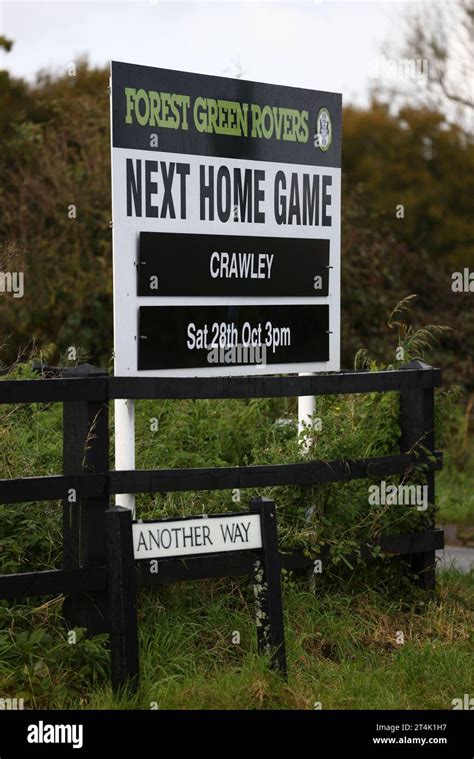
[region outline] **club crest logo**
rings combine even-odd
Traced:
[[[324,152],[328,150],[332,143],[332,127],[331,118],[328,110],[326,107],[322,107],[318,112],[316,120],[316,131],[314,141],[314,146],[319,148]]]

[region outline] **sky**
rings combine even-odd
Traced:
[[[15,0],[0,0],[0,31],[15,43],[11,53],[0,53],[0,68],[6,68],[14,75],[33,80],[38,70],[45,68],[61,73],[81,55],[86,55],[91,63],[105,65],[112,59],[154,66],[215,75],[233,76],[238,72],[246,79],[343,93],[344,101],[364,105],[368,103],[368,85],[388,42],[393,44],[400,40],[404,16],[413,3],[378,0],[363,2],[356,0],[294,0],[290,2],[245,0],[193,1],[140,0],[117,2],[113,0],[55,0],[51,2]]]

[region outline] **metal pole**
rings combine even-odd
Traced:
[[[307,426],[312,426],[313,422],[313,417],[316,411],[316,401],[314,396],[298,396],[298,438],[300,439],[301,434]],[[300,373],[300,376],[311,376],[311,373]],[[306,449],[309,440],[307,438],[303,444]]]
[[[135,470],[135,427],[134,400],[117,399],[114,406],[115,410],[115,470]],[[134,517],[135,515],[135,494],[116,494],[116,505],[131,510]]]

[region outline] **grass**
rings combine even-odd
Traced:
[[[113,697],[107,680],[107,653],[103,637],[70,644],[60,624],[60,599],[38,607],[30,605],[2,612],[5,621],[10,620],[0,638],[0,690],[4,696],[23,697],[26,705],[40,708],[157,709],[315,709],[320,703],[323,709],[450,709],[452,699],[474,692],[474,673],[472,669],[473,592],[474,576],[451,570],[439,574],[437,597],[431,599],[420,592],[408,593],[409,601],[394,600],[385,588],[340,587],[311,593],[306,582],[287,574],[283,582],[289,675],[287,683],[269,670],[267,660],[257,654],[251,589],[248,582],[224,580],[182,584],[140,593],[139,613],[141,684],[138,694]],[[404,635],[404,644],[396,643],[400,630]],[[240,643],[234,643],[236,631],[240,634]]]
[[[438,522],[444,524],[453,523],[462,526],[474,526],[474,442],[472,434],[474,419],[474,395],[471,396],[456,404],[447,409],[442,440],[445,448],[443,470],[436,476],[437,494]]]
[[[62,597],[11,604],[0,600],[0,697],[24,698],[26,707],[48,708],[215,709],[314,709],[317,703],[325,709],[450,709],[452,699],[474,692],[472,653],[474,574],[461,575],[456,570],[440,571],[436,598],[415,590],[396,561],[378,560],[368,568],[344,566],[343,558],[358,541],[379,533],[423,529],[426,515],[412,510],[368,507],[366,482],[358,481],[332,486],[265,490],[277,501],[280,539],[287,544],[329,545],[333,562],[319,579],[315,593],[304,578],[284,574],[284,600],[289,671],[288,683],[269,671],[268,662],[257,653],[252,589],[248,580],[189,583],[140,592],[139,617],[141,684],[139,694],[113,698],[108,684],[109,664],[106,636],[87,639],[79,629],[75,641],[69,637],[61,619]],[[302,456],[292,425],[280,425],[277,419],[295,417],[295,401],[292,400],[142,402],[136,404],[137,467],[224,466],[293,461]],[[398,401],[393,393],[318,399],[318,413],[323,419],[323,431],[309,455],[327,459],[380,455],[398,450]],[[0,408],[0,477],[61,472],[62,418],[59,404]],[[61,503],[0,505],[0,573],[31,571],[61,566]],[[441,520],[472,523],[474,463],[467,435],[460,449],[454,436],[445,471],[437,478]],[[231,492],[142,495],[138,500],[138,516],[153,517],[236,510]],[[440,412],[458,425],[448,405],[443,406]],[[15,376],[31,376],[27,366],[19,366]],[[251,494],[242,492],[242,509]],[[314,522],[306,521],[310,506]],[[156,418],[159,432],[151,431]],[[402,631],[404,644],[396,641]]]
[[[445,457],[445,467],[437,477],[437,489],[438,521],[443,524],[453,523],[462,526],[474,526],[474,454],[470,455],[468,462],[462,470],[455,470],[451,464],[451,455],[449,451]]]

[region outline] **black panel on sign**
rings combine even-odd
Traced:
[[[112,61],[113,147],[184,154],[334,167],[341,167],[341,126],[342,98],[340,94],[162,69]],[[324,112],[326,120],[324,127],[331,138],[318,144],[321,129],[320,118]]]
[[[329,240],[188,234],[141,232],[138,265],[138,296],[327,296],[329,276]]]
[[[161,370],[187,368],[205,368],[253,365],[294,364],[294,372],[298,371],[298,364],[329,361],[329,306],[325,305],[239,305],[235,306],[145,306],[139,308],[138,370]]]

